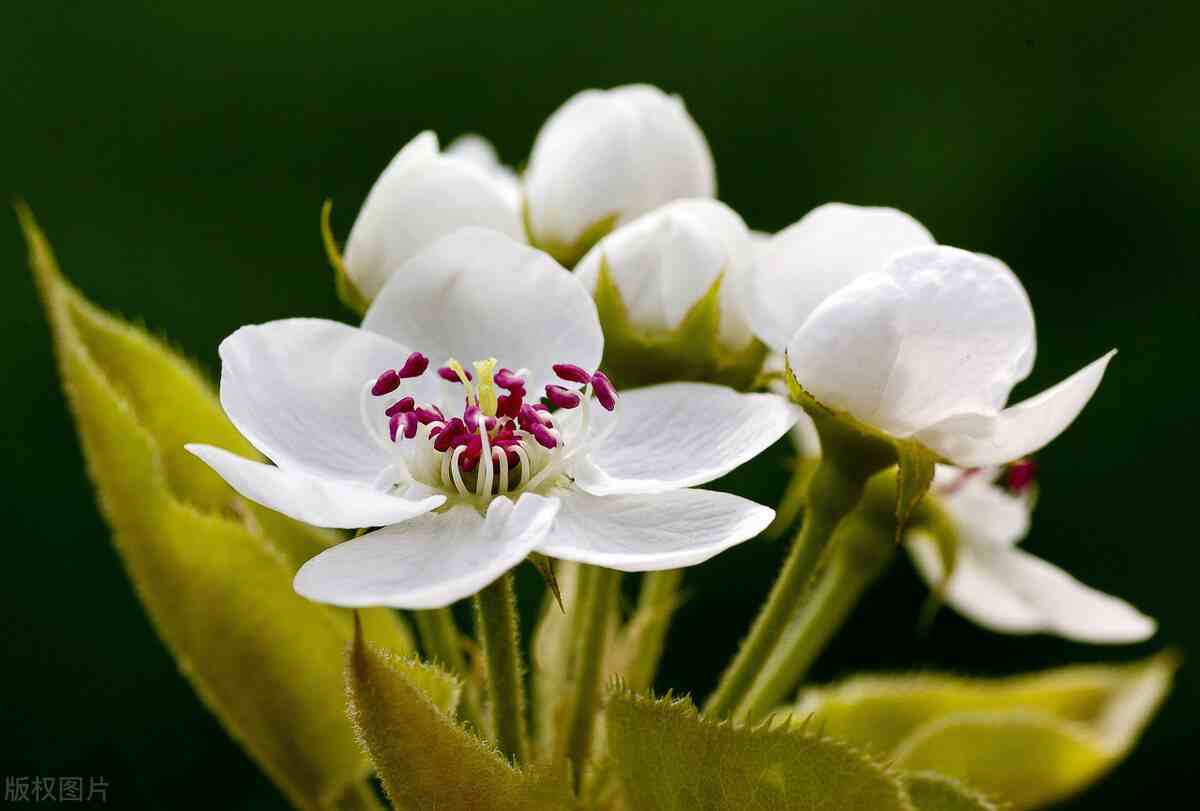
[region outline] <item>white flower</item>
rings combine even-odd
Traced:
[[[348,236],[344,259],[348,273],[356,288],[368,300],[373,299],[402,264],[440,237],[464,226],[476,226],[497,230],[517,240],[525,240],[519,205],[519,192],[493,156],[489,162],[485,142],[475,136],[440,154],[436,134],[424,131],[400,150],[373,185]]]
[[[605,237],[581,260],[575,272],[590,291],[596,287],[601,267],[604,263],[627,308],[632,323],[651,331],[667,331],[677,328],[690,309],[709,292],[719,277],[720,330],[718,337],[723,346],[736,350],[745,348],[753,338],[743,302],[745,291],[754,262],[754,247],[745,224],[738,214],[719,201],[703,198],[676,200],[640,217]]]
[[[705,138],[679,98],[648,85],[628,85],[605,91],[588,89],[575,95],[550,116],[537,135],[524,178],[530,236],[536,244],[555,246],[562,252],[576,249],[589,231],[611,217],[617,226],[674,199],[715,195],[715,167]]]
[[[712,384],[676,383],[629,391],[618,400],[605,375],[595,371],[604,343],[594,304],[580,282],[544,254],[484,229],[462,229],[438,241],[405,264],[373,302],[360,329],[322,320],[294,319],[241,328],[222,343],[221,401],[233,424],[276,465],[255,463],[214,447],[189,446],[242,495],[300,520],[322,526],[383,528],[331,548],[305,564],[295,578],[296,591],[312,599],[348,606],[387,605],[408,608],[440,607],[477,591],[533,552],[625,570],[646,570],[694,565],[764,529],[774,511],[733,495],[688,488],[713,480],[756,455],[790,428],[794,409],[773,395],[743,395]],[[435,373],[422,351],[447,362]],[[551,413],[537,402],[542,393],[558,408]]]
[[[1033,398],[1005,408],[1010,391],[1032,368],[1036,345],[1032,309],[1023,287],[1002,261],[935,244],[921,226],[896,210],[824,206],[775,237],[761,258],[752,285],[752,320],[760,338],[776,349],[785,349],[795,380],[819,402],[899,439],[913,439],[956,465],[972,467],[1003,463],[1036,451],[1066,429],[1095,392],[1112,352]]]
[[[950,518],[958,540],[956,564],[948,581],[943,584],[943,567],[934,542],[923,530],[910,530],[907,544],[916,567],[932,588],[943,588],[944,599],[960,613],[986,628],[1005,633],[1051,633],[1078,641],[1100,643],[1141,642],[1155,633],[1156,623],[1124,601],[1085,586],[1059,568],[1015,547],[1028,534],[1032,501],[1027,492],[1012,492],[996,483],[997,469],[966,470],[938,465],[931,495]]]

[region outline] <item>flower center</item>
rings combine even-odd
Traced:
[[[562,383],[548,384],[541,399],[529,399],[526,384],[529,371],[498,368],[495,357],[473,362],[473,373],[453,357],[435,371],[439,378],[463,387],[462,414],[448,415],[435,403],[418,403],[413,396],[403,394],[404,381],[423,377],[429,366],[428,357],[414,351],[399,369],[388,369],[364,385],[361,402],[363,423],[378,443],[396,452],[396,463],[383,472],[381,484],[392,488],[419,483],[463,498],[486,501],[497,495],[513,494],[554,484],[565,475],[567,462],[588,444],[593,399],[609,412],[616,408],[616,392],[610,380],[600,371],[591,372],[572,364],[557,364],[552,368]],[[385,407],[376,403],[386,397]]]

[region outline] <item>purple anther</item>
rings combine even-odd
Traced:
[[[447,366],[441,367],[437,370],[437,375],[448,382],[457,383],[461,382],[458,373],[453,369]],[[463,372],[468,382],[473,379],[470,372],[464,369]]]
[[[478,405],[467,405],[463,415],[463,420],[469,430],[473,432],[477,430],[479,418],[482,416],[482,411]]]
[[[557,376],[564,380],[576,383],[587,384],[593,377],[585,370],[577,365],[566,363],[552,365],[553,370]]]
[[[509,394],[511,395],[502,395],[497,398],[497,415],[501,417],[512,418],[516,418],[523,403],[522,398],[523,395]]]
[[[419,424],[416,414],[412,410],[397,416],[402,416],[405,426],[403,436],[407,439],[411,439],[416,436]]]
[[[417,416],[417,418],[421,424],[427,424],[445,421],[444,415],[438,407],[434,406],[421,406],[415,408],[414,412]]]
[[[399,377],[405,379],[419,377],[427,370],[429,363],[429,358],[418,352],[413,352],[406,360],[402,367],[398,371]]]
[[[551,430],[539,422],[533,422],[527,430],[531,433],[539,444],[548,449],[552,449],[556,447],[558,443],[556,438]]]
[[[384,413],[390,417],[398,414],[412,411],[415,406],[415,399],[411,396],[406,396],[388,408]]]
[[[395,370],[390,369],[381,373],[373,385],[371,391],[372,395],[377,396],[383,396],[391,393],[399,387],[400,383],[400,377]]]
[[[597,371],[591,377],[591,381],[595,397],[604,408],[609,411],[614,411],[617,398],[617,392],[610,379],[602,371]]]
[[[545,390],[547,399],[556,407],[566,409],[571,409],[576,407],[581,403],[582,399],[579,394],[564,387],[555,384],[551,384],[546,386]]]
[[[520,427],[528,432],[532,433],[532,426],[540,426],[545,427],[543,422],[542,411],[530,404],[526,404],[521,406],[517,417]]]
[[[389,434],[392,442],[396,442],[398,431],[401,420],[401,416],[397,414],[390,417],[389,424]]]
[[[525,382],[523,378],[515,374],[510,370],[506,368],[502,368],[494,374],[493,379],[496,385],[511,392],[515,389],[519,388],[523,389]]]
[[[1030,487],[1034,482],[1037,471],[1037,463],[1031,458],[1027,457],[1010,463],[1006,472],[1006,482],[1009,490],[1017,494],[1021,493]]]

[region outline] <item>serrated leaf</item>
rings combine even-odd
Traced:
[[[448,703],[440,706],[430,696],[446,695],[437,685],[454,682],[453,678],[433,666],[388,655],[365,643],[359,634],[348,654],[346,676],[352,719],[394,805],[402,810],[451,809],[458,811],[512,811],[568,809],[572,803],[565,772],[517,769],[487,744],[453,721]]]
[[[702,720],[690,700],[653,699],[618,688],[611,696],[607,710],[609,750],[629,811],[756,811],[760,809],[806,811],[897,811],[912,808],[896,776],[864,754],[824,736],[785,726],[748,728]]]
[[[322,206],[320,222],[322,241],[328,260],[335,275],[335,289],[339,299],[348,309],[360,316],[365,315],[371,301],[359,291],[349,275],[332,230],[330,220],[332,201],[327,199]]]
[[[605,337],[605,347],[602,366],[619,388],[630,388],[680,380],[718,383],[746,391],[756,381],[766,356],[766,346],[756,339],[742,350],[734,351],[722,346],[718,340],[721,314],[720,291],[724,276],[719,276],[705,293],[691,306],[678,326],[672,330],[658,331],[646,330],[633,323],[621,293],[612,278],[606,261],[602,259],[593,295]]]
[[[916,772],[903,775],[902,782],[914,807],[919,811],[1000,811],[1000,807],[981,794],[950,778],[931,772]]]
[[[90,304],[61,278],[47,242],[25,208],[17,209],[29,245],[31,266],[50,322],[57,359],[102,513],[113,529],[115,547],[157,631],[204,702],[298,808],[328,808],[364,778],[370,766],[356,744],[344,710],[340,658],[351,631],[350,614],[303,600],[291,590],[296,556],[325,547],[325,537],[300,525],[257,513],[181,448],[185,439],[215,442],[245,454],[249,448],[226,420],[202,376],[160,341]],[[373,638],[401,651],[411,649],[411,639],[391,612],[373,612],[368,626]]]
[[[1129,751],[1167,693],[1178,662],[1169,654],[1126,666],[1077,666],[1003,679],[966,679],[947,676],[857,677],[832,687],[805,691],[791,717],[818,724],[831,735],[879,754],[908,769],[924,769],[955,777],[973,788],[1021,809],[1040,807],[1086,787],[1114,765]]]

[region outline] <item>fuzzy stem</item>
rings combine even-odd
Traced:
[[[471,680],[471,674],[467,665],[458,628],[450,608],[413,611],[411,615],[417,628],[425,658],[435,663],[466,681],[469,687]],[[464,699],[459,708],[460,717],[478,729],[482,728],[476,691],[464,690]]]
[[[755,678],[774,650],[789,621],[796,612],[812,576],[827,551],[832,536],[839,523],[856,506],[862,495],[866,481],[876,469],[870,464],[840,464],[838,455],[830,454],[821,461],[810,481],[804,522],[790,553],[768,598],[737,655],[723,675],[716,690],[705,705],[704,714],[717,719],[730,715],[743,701]]]
[[[479,639],[485,660],[495,743],[504,754],[520,763],[528,761],[529,747],[525,715],[526,710],[525,691],[519,643],[518,619],[512,576],[509,572],[474,596]]]
[[[338,811],[383,811],[384,807],[375,794],[368,779],[354,782],[347,787],[344,792],[335,802],[333,806]]]
[[[574,633],[570,685],[572,692],[569,698],[565,754],[572,764],[576,789],[581,786],[584,770],[590,757],[599,708],[610,620],[620,581],[619,572],[605,568],[583,565],[579,569],[572,623]]]
[[[639,593],[638,606],[628,626],[629,632],[622,650],[623,677],[629,690],[637,692],[651,688],[662,655],[668,629],[675,610],[679,603],[679,590],[683,574],[681,569],[648,572],[644,575]]]
[[[896,553],[892,530],[886,526],[882,528],[863,519],[857,513],[842,524],[834,538],[835,553],[832,561],[816,575],[815,582],[798,612],[786,628],[775,650],[756,676],[749,692],[734,713],[747,722],[756,722],[778,705],[800,682],[809,668],[856,607],[861,597],[887,568]]]

